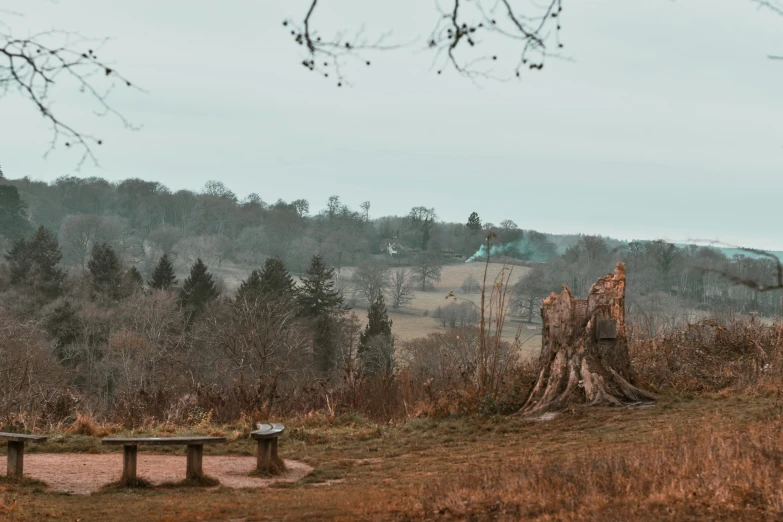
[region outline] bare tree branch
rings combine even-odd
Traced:
[[[523,15],[516,6],[518,0],[449,0],[449,9],[443,9],[436,0],[437,21],[425,45],[434,52],[433,67],[440,75],[448,65],[461,75],[471,79],[482,78],[501,80],[506,79],[494,73],[499,57],[497,53],[488,51],[491,44],[481,38],[495,36],[506,42],[511,41],[518,46],[514,54],[512,73],[519,78],[523,69],[542,69],[547,57],[558,56],[549,48],[561,49],[563,45],[559,38],[562,0],[547,0],[541,5],[525,2],[527,14]],[[368,51],[397,49],[403,46],[386,44],[390,31],[373,40],[365,38],[363,28],[358,31],[353,39],[347,39],[343,31],[328,40],[322,39],[314,28],[313,19],[320,0],[312,0],[301,25],[290,19],[284,21],[282,25],[292,28],[291,33],[296,43],[307,49],[307,56],[302,63],[308,70],[321,72],[327,78],[331,71],[336,75],[339,87],[345,82],[343,67],[349,58],[371,65],[363,56]],[[554,32],[548,29],[554,25]]]
[[[336,33],[331,39],[324,39],[311,26],[311,21],[319,0],[313,0],[301,25],[289,19],[283,22],[284,27],[291,27],[291,34],[297,44],[307,48],[308,57],[302,61],[302,65],[312,71],[321,73],[327,79],[332,72],[337,80],[338,88],[347,82],[343,73],[343,69],[348,59],[352,59],[357,62],[362,62],[367,66],[371,66],[371,61],[362,57],[363,51],[392,50],[401,46],[384,44],[390,36],[391,32],[384,33],[372,40],[366,38],[363,26],[354,34],[353,38],[348,38],[345,31]]]
[[[76,33],[52,30],[23,38],[15,38],[6,24],[0,23],[0,97],[13,89],[32,102],[52,128],[52,138],[46,156],[61,142],[68,148],[81,149],[82,155],[77,166],[82,166],[88,159],[97,165],[94,147],[103,144],[102,139],[86,132],[67,122],[53,108],[53,90],[60,85],[73,85],[78,92],[84,93],[97,105],[94,113],[98,116],[110,115],[116,117],[128,128],[134,128],[125,117],[109,104],[108,97],[117,84],[133,87],[131,82],[119,73],[108,63],[98,59],[97,53],[108,40],[88,39]]]
[[[766,8],[778,14],[783,15],[783,3],[779,0],[750,0],[754,3],[758,5],[760,9]]]

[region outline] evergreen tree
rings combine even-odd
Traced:
[[[120,260],[112,248],[106,243],[97,243],[92,250],[91,258],[88,262],[87,267],[91,277],[93,287],[96,292],[102,293],[114,299],[119,298],[121,293],[122,279],[122,270]]]
[[[261,270],[253,269],[247,279],[243,281],[237,291],[236,300],[237,302],[246,301],[252,301],[262,296]]]
[[[191,268],[189,277],[185,279],[184,283],[179,295],[181,306],[192,314],[200,310],[207,304],[218,297],[219,293],[217,289],[212,275],[202,260],[198,258]]]
[[[169,290],[174,288],[177,282],[173,266],[166,253],[160,259],[153,272],[151,280],[148,281],[148,285],[152,288],[156,289]]]
[[[55,348],[59,354],[65,347],[78,341],[82,335],[82,327],[78,316],[77,311],[70,301],[62,301],[49,312],[46,317],[44,323],[45,330],[55,339]]]
[[[275,257],[266,259],[263,269],[259,270],[253,270],[246,280],[242,282],[237,292],[237,300],[262,298],[283,299],[293,299],[297,297],[297,291],[295,282],[282,261]]]
[[[273,295],[276,297],[283,297],[288,296],[295,297],[296,293],[296,285],[293,278],[286,268],[282,260],[276,257],[266,259],[264,267],[260,273],[261,287],[264,293]]]
[[[380,373],[390,374],[393,366],[393,352],[392,321],[388,316],[386,305],[382,294],[379,294],[368,310],[368,323],[360,337],[357,352],[362,358],[366,372],[371,374]]]
[[[30,248],[28,241],[24,238],[20,238],[13,242],[9,251],[5,254],[5,258],[9,265],[11,285],[20,285],[27,282],[27,277],[31,267],[28,256]]]
[[[312,259],[311,263],[302,282],[302,287],[298,296],[300,311],[302,315],[313,319],[313,353],[316,365],[321,371],[326,372],[332,369],[336,360],[338,331],[340,318],[347,310],[343,302],[343,297],[340,291],[335,288],[334,269],[328,269],[320,255],[316,255]]]
[[[472,212],[470,216],[466,225],[468,229],[475,234],[481,230],[482,226],[481,221],[479,216],[476,212]]]
[[[309,317],[318,317],[329,312],[343,307],[343,297],[340,291],[335,288],[334,268],[328,269],[320,255],[314,255],[302,281],[302,287],[298,297],[302,315]]]
[[[130,295],[142,289],[144,284],[143,278],[140,272],[136,268],[135,266],[131,266],[126,273],[125,276],[126,295]]]
[[[14,242],[10,250],[5,257],[9,264],[12,285],[32,287],[36,292],[52,300],[61,294],[65,273],[59,266],[62,256],[57,240],[49,230],[41,226],[30,239],[21,238]]]
[[[0,233],[12,241],[19,239],[30,233],[31,229],[30,224],[25,215],[27,206],[20,198],[17,187],[10,185],[0,185]]]

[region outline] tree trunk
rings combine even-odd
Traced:
[[[563,409],[572,404],[586,403],[592,406],[635,404],[657,400],[655,396],[633,386],[625,329],[625,265],[619,262],[614,272],[598,280],[591,288],[587,299],[575,299],[566,285],[560,294],[553,293],[543,301],[541,312],[543,323],[539,376],[519,414],[527,416]]]

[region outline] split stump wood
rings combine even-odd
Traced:
[[[185,445],[187,449],[186,480],[197,480],[203,477],[203,444],[226,443],[225,437],[165,437],[163,438],[106,438],[102,440],[103,444],[114,445],[120,445],[124,446],[123,470],[121,484],[135,484],[137,480],[137,449],[139,445]]]
[[[24,445],[26,441],[35,442],[42,442],[47,440],[46,436],[20,434],[0,432],[0,440],[8,440],[7,463],[7,476],[16,479],[21,479],[23,475],[24,449]]]
[[[278,456],[278,437],[286,430],[283,424],[258,424],[258,430],[251,432],[251,437],[257,441],[257,471],[269,475],[275,475],[281,473],[285,468],[283,461]]]
[[[560,294],[553,293],[543,301],[541,310],[542,322],[542,346],[539,361],[539,375],[520,412],[524,416],[536,416],[551,411],[562,410],[574,404],[587,404],[593,406],[613,406],[651,403],[657,399],[654,395],[636,386],[630,362],[625,321],[625,264],[619,263],[613,273],[599,279],[591,288],[586,299],[576,299],[566,285]]]

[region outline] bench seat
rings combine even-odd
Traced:
[[[46,436],[24,434],[0,432],[0,440],[8,440],[7,465],[7,476],[17,479],[22,478],[23,474],[24,446],[25,442],[43,442],[47,440]]]
[[[124,449],[123,471],[120,483],[127,485],[134,485],[137,481],[136,469],[137,457],[137,449],[139,445],[187,445],[186,480],[197,480],[203,477],[202,465],[204,444],[226,443],[226,437],[193,436],[195,437],[162,437],[140,438],[104,438],[101,443],[109,445],[122,445]]]
[[[102,439],[103,444],[114,445],[180,445],[203,444],[226,443],[226,437],[159,437],[157,438],[106,438]]]

